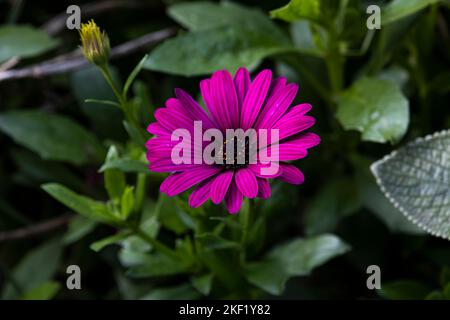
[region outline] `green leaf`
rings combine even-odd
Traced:
[[[137,236],[129,236],[121,242],[122,248],[119,252],[119,258],[123,266],[135,266],[144,263],[147,255],[145,253],[149,252],[153,247]],[[158,234],[160,226],[158,219],[158,208],[151,202],[145,201],[143,206],[142,221],[140,224],[141,229],[145,231],[150,237],[156,238]]]
[[[440,2],[440,0],[394,0],[387,5],[387,6],[383,8],[381,15],[381,21],[383,25],[386,25],[413,14],[425,8],[430,5]]]
[[[348,179],[334,179],[329,181],[320,191],[312,201],[307,210],[305,216],[305,233],[309,236],[321,234],[321,233],[334,231],[340,219],[357,211],[361,206],[361,200],[357,184],[352,179],[346,178]]]
[[[23,300],[49,300],[53,298],[58,292],[61,288],[61,285],[57,282],[53,281],[49,281],[42,284],[37,287],[34,288],[25,293],[21,298]]]
[[[346,130],[359,130],[362,134],[362,140],[383,143],[388,141],[394,143],[400,140],[406,132],[409,121],[409,104],[399,88],[389,81],[372,78],[362,78],[355,83],[346,91],[341,96],[338,103],[337,118]]]
[[[131,234],[128,232],[120,232],[116,234],[102,239],[95,242],[90,245],[90,247],[93,251],[98,252],[100,251],[107,246],[118,243],[127,238]]]
[[[368,209],[384,223],[391,232],[418,235],[426,233],[410,221],[396,208],[395,208],[383,194],[377,185],[375,179],[370,170],[370,166],[373,162],[373,160],[362,156],[354,156],[352,160],[353,160],[356,171],[355,173],[359,192],[364,207]]]
[[[236,248],[240,248],[240,244],[234,241],[229,240],[210,232],[200,234],[195,237],[200,240],[206,249],[213,250],[227,249]]]
[[[4,26],[0,27],[0,63],[14,57],[23,58],[31,57],[45,52],[56,47],[60,41],[50,38],[48,34],[45,31],[34,28],[31,26],[23,25],[21,26]]]
[[[191,278],[191,282],[192,286],[204,295],[206,296],[209,295],[210,291],[211,291],[212,283],[214,278],[214,274],[211,273],[209,274],[198,276],[194,276]]]
[[[251,33],[245,30],[230,26],[181,35],[173,39],[168,40],[153,50],[145,65],[146,69],[187,76],[191,76],[208,74],[220,69],[225,69],[233,73],[240,67],[246,67],[252,69],[256,68],[264,58],[274,54],[288,51],[293,49],[286,45],[270,42],[265,35],[257,33]]]
[[[272,18],[277,18],[289,22],[294,22],[298,20],[303,19],[317,20],[320,16],[320,0],[291,0],[288,4],[280,8],[271,11],[270,14]]]
[[[84,102],[87,103],[91,103],[102,104],[111,106],[118,107],[120,108],[120,104],[114,101],[107,100],[89,99],[85,99]]]
[[[145,64],[145,68],[158,71],[188,76],[208,74],[219,69],[226,69],[232,73],[242,66],[254,68],[266,57],[278,53],[292,50],[292,45],[284,33],[261,11],[229,3],[216,4],[208,3],[189,3],[173,6],[169,11],[172,17],[195,32],[181,35],[164,43],[153,50]]]
[[[121,217],[125,220],[127,219],[132,212],[134,208],[134,202],[135,204],[134,195],[134,187],[130,186],[127,186],[124,191],[121,200]]]
[[[15,286],[9,283],[5,288],[3,295],[3,299],[12,299],[19,296],[20,292],[17,292],[17,287],[24,291],[25,293],[42,285],[53,277],[59,267],[62,251],[62,243],[59,238],[55,238],[39,246],[34,248],[23,257],[13,271],[11,275],[15,282]]]
[[[327,234],[305,239],[296,239],[275,248],[268,254],[268,258],[277,260],[282,262],[286,271],[290,275],[298,276],[307,275],[315,268],[323,264],[334,257],[341,255],[349,251],[350,247],[338,237],[330,234]]]
[[[122,140],[126,134],[122,124],[123,115],[119,105],[116,101],[116,97],[99,69],[95,66],[91,65],[86,68],[78,70],[70,74],[70,81],[71,89],[83,113],[89,120],[91,126],[100,137],[110,140]],[[113,78],[116,83],[120,83],[119,75],[116,68],[111,67],[111,73]]]
[[[385,195],[391,202],[398,209],[410,220],[422,229],[436,236],[450,239],[450,190],[448,182],[448,174],[450,167],[448,159],[450,147],[450,131],[443,131],[414,141],[386,156],[372,165],[371,169],[376,178],[378,184]]]
[[[394,282],[382,284],[381,290],[376,290],[380,296],[386,299],[395,300],[415,300],[424,299],[430,292],[430,288],[427,286],[417,281],[413,280],[399,280]]]
[[[127,271],[127,275],[131,277],[138,278],[155,277],[159,277],[173,275],[182,273],[186,272],[186,266],[178,261],[174,259],[163,254],[156,253],[154,254],[145,254],[145,258],[139,265],[133,266]]]
[[[298,51],[304,54],[307,54],[322,57],[326,54],[326,44],[328,41],[327,37],[328,37],[327,31],[319,25],[315,25],[309,21],[305,20],[302,20],[297,22],[290,25],[290,28],[294,44]]]
[[[126,184],[125,177],[124,173],[122,171],[115,169],[108,169],[104,171],[104,180],[106,189],[111,200],[119,201],[125,189]],[[116,146],[111,146],[108,151],[108,153],[106,157],[105,164],[107,164],[112,161],[117,160],[119,156]]]
[[[63,239],[63,243],[67,245],[70,244],[75,243],[86,235],[94,230],[97,225],[96,222],[86,218],[82,216],[78,216],[73,218],[69,224],[68,229]]]
[[[16,111],[0,114],[0,130],[13,138],[18,143],[37,153],[44,159],[65,161],[76,164],[82,164],[94,161],[98,161],[103,158],[104,152],[103,148],[94,135],[70,119],[59,115],[36,110],[32,111]]]
[[[141,70],[144,65],[144,64],[148,57],[148,55],[145,55],[136,66],[127,79],[123,90],[123,96],[127,96],[128,91],[134,80]]]
[[[172,5],[168,11],[169,16],[185,27],[193,31],[198,31],[219,28],[217,27],[234,26],[239,28],[266,35],[266,37],[272,41],[278,42],[289,43],[289,40],[284,32],[274,23],[270,20],[264,12],[257,8],[251,8],[235,3],[224,1],[218,4],[210,2],[189,2]]]
[[[246,266],[246,276],[249,282],[272,294],[278,295],[282,293],[284,289],[286,281],[292,276],[304,276],[309,274],[315,268],[323,264],[334,257],[344,254],[349,250],[349,246],[336,236],[328,234],[305,239],[295,239],[287,243],[274,248],[269,253],[262,262],[251,263]]]
[[[64,163],[54,161],[44,160],[36,154],[28,150],[22,148],[12,149],[11,155],[14,162],[18,168],[17,176],[17,180],[23,183],[34,187],[43,183],[52,182],[57,182],[68,186],[75,189],[83,189],[85,186],[85,181],[80,176],[76,174]]]
[[[286,283],[290,277],[288,273],[283,270],[283,266],[280,261],[274,260],[265,260],[261,262],[253,263],[249,264],[245,269],[247,280],[254,285],[273,295],[279,295],[283,293]]]
[[[143,173],[149,174],[150,172],[148,168],[148,164],[142,161],[126,158],[120,158],[118,159],[113,159],[103,164],[101,168],[100,167],[99,172],[104,172],[105,170],[112,169],[118,169],[124,172],[128,172]]]
[[[158,215],[160,223],[166,228],[176,233],[177,234],[181,234],[188,230],[189,224],[188,227],[183,219],[183,213],[177,206],[176,202],[176,198],[166,196],[165,194],[159,194],[158,202],[155,209]]]
[[[54,198],[76,212],[88,218],[98,222],[116,225],[121,223],[121,220],[111,214],[103,202],[96,201],[88,197],[79,195],[67,188],[61,185],[52,183],[42,185],[42,189],[43,189]]]
[[[160,288],[155,288],[149,293],[140,298],[143,300],[167,300],[171,299],[176,300],[190,300],[197,299],[202,296],[188,284],[183,285],[170,287]]]

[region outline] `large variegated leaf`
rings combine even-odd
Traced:
[[[382,190],[390,201],[409,219],[423,229],[436,236],[450,239],[450,130],[441,132],[415,140],[373,164],[371,168]]]

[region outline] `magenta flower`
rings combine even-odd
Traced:
[[[148,131],[155,136],[147,142],[147,156],[150,170],[157,172],[167,172],[171,173],[160,186],[160,191],[170,196],[174,196],[194,187],[189,199],[190,206],[199,207],[209,199],[217,205],[224,200],[229,213],[236,213],[240,210],[244,197],[251,198],[259,197],[265,199],[271,196],[269,179],[275,178],[293,184],[302,184],[305,176],[297,167],[286,162],[306,157],[308,149],[319,144],[320,138],[315,133],[301,133],[315,124],[315,118],[305,115],[311,108],[310,104],[291,105],[298,91],[298,86],[292,83],[288,84],[284,77],[273,78],[270,70],[263,70],[251,81],[249,73],[245,68],[241,68],[236,73],[233,79],[227,71],[216,71],[211,78],[200,82],[201,93],[208,111],[204,110],[191,96],[181,89],[175,89],[176,98],[171,98],[166,101],[166,108],[159,108],[155,113],[156,121],[148,126]],[[253,129],[258,132],[262,129],[278,129],[279,141],[276,157],[279,163],[277,173],[268,173],[263,170],[272,164],[262,161],[258,154],[253,162],[249,161],[248,151],[249,147],[247,142],[244,150],[236,150],[237,141],[235,145],[234,160],[221,164],[216,163],[210,164],[205,162],[175,163],[172,156],[173,149],[181,141],[173,141],[172,134],[176,129],[184,129],[194,135],[194,121],[202,121],[202,133],[209,129],[217,129],[225,135],[227,129]],[[187,144],[195,151],[203,152],[207,143],[195,141]],[[237,163],[236,154],[244,151],[246,159],[244,163]],[[274,143],[270,139],[266,145],[257,146],[258,152]],[[225,139],[223,149],[231,142]],[[190,160],[194,157],[190,154],[185,154]],[[224,151],[224,161],[228,157]]]

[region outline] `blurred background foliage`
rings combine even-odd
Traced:
[[[153,118],[153,111],[173,95],[173,89],[180,86],[197,98],[199,81],[213,71],[226,68],[231,72],[244,65],[254,71],[267,67],[301,86],[296,102],[311,102],[317,123],[313,130],[321,136],[322,143],[298,164],[307,179],[302,186],[272,183],[272,198],[245,205],[238,216],[229,216],[221,207],[209,204],[197,210],[187,207],[186,194],[172,199],[157,194],[163,175],[148,172],[143,148],[146,137],[125,122],[121,110],[100,101],[116,99],[98,69],[85,64],[77,53],[78,31],[66,29],[66,7],[72,3],[49,1],[4,0],[0,2],[0,224],[0,290],[2,299],[99,299],[260,298],[439,299],[450,298],[450,247],[448,241],[430,236],[407,220],[381,193],[368,167],[376,160],[417,137],[449,128],[450,62],[450,14],[448,1],[418,0],[371,1],[359,0],[293,0],[216,2],[146,1],[76,1],[82,11],[82,22],[92,18],[109,34],[113,50],[112,77],[121,85],[146,53],[150,54],[129,92],[129,102],[143,130]],[[66,289],[66,266],[78,264],[82,271],[82,290]],[[382,8],[382,30],[368,30],[366,8],[375,3]],[[382,290],[368,291],[366,267],[376,264],[382,270]],[[151,247],[148,236],[174,248],[181,264]],[[250,223],[247,235],[242,232],[243,224]],[[113,51],[126,42],[125,52]]]

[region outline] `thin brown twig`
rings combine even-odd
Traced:
[[[0,232],[0,242],[24,239],[24,238],[28,238],[40,235],[54,230],[67,225],[73,217],[72,215],[65,215],[56,218],[32,225],[17,229],[9,231]]]
[[[64,73],[85,67],[89,64],[79,49],[75,51],[67,54],[65,54],[41,63],[19,69],[13,69],[0,72],[0,82],[8,80],[26,78],[31,77],[35,78]],[[174,35],[177,30],[174,28],[169,28],[151,33],[130,41],[126,42],[111,49],[111,58],[117,58],[133,52],[150,45],[154,44]]]

